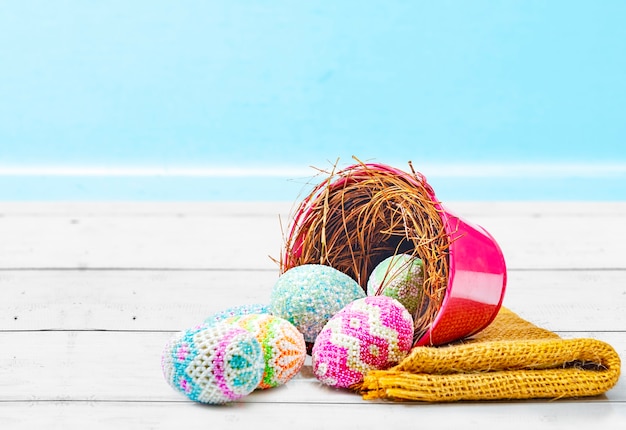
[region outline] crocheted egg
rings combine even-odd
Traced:
[[[306,342],[312,343],[326,323],[331,317],[349,303],[357,299],[365,297],[365,293],[358,283],[347,275],[329,266],[313,264],[306,264],[292,268],[281,275],[275,284],[271,293],[270,302],[270,313],[290,321],[302,333]]]
[[[286,383],[298,373],[304,363],[306,355],[306,349],[303,335],[290,323],[282,318],[267,314],[251,314],[253,315],[236,316],[226,319],[224,323],[238,326],[245,329],[255,336],[262,348],[265,362],[265,368],[262,379],[258,388],[263,389],[275,387]]]
[[[202,403],[219,404],[240,399],[254,390],[261,380],[265,366],[261,346],[254,336],[243,328],[222,324],[212,326],[202,325],[182,332],[173,337],[164,348],[161,361],[164,378],[172,387],[194,401]]]
[[[205,325],[214,325],[225,320],[226,319],[234,316],[238,316],[254,314],[270,314],[269,306],[264,304],[245,304],[228,308],[219,312],[213,314],[206,318],[204,322]]]
[[[314,374],[322,383],[335,387],[348,387],[361,381],[369,370],[389,368],[403,359],[411,349],[413,341],[413,320],[407,310],[395,299],[385,296],[373,296],[353,301],[330,319],[318,336],[312,351],[312,361]]]
[[[367,288],[367,294],[371,296],[379,294],[394,298],[404,305],[411,315],[414,315],[422,299],[423,289],[423,263],[421,259],[405,254],[400,254],[387,258],[377,265],[368,279]]]

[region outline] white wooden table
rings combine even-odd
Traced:
[[[282,239],[279,215],[286,225],[292,203],[247,203],[163,204],[151,203],[0,203],[0,429],[71,428],[201,429],[244,428],[344,429],[461,428],[626,428],[626,383],[622,379],[613,390],[600,397],[555,401],[477,402],[442,404],[367,402],[354,394],[325,388],[316,381],[308,364],[287,386],[252,394],[242,402],[221,407],[196,405],[172,390],[161,376],[160,353],[171,334],[200,322],[212,313],[237,304],[266,302],[279,271],[269,256],[278,257]],[[626,349],[626,203],[483,203],[445,202],[456,213],[486,228],[501,244],[510,272],[505,305],[525,318],[566,337],[594,337],[611,343],[624,360]]]

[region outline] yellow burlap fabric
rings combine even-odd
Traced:
[[[365,399],[381,399],[441,402],[470,400],[536,399],[543,398],[556,399],[599,395],[611,389],[619,379],[621,362],[619,356],[609,344],[593,339],[562,339],[554,333],[531,324],[509,310],[502,308],[493,323],[478,335],[461,343],[440,347],[415,347],[406,359],[390,370],[369,372],[358,389]]]

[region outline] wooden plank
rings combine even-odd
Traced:
[[[268,256],[279,257],[282,240],[280,216],[286,226],[291,203],[242,203],[231,206],[220,204],[143,205],[137,204],[122,205],[38,204],[5,204],[0,205],[0,268],[236,268],[271,269],[275,265]],[[623,221],[626,202],[559,204],[525,202],[520,203],[486,203],[458,204],[457,213],[487,229],[501,245],[509,268],[626,268],[626,244],[614,237],[626,237],[626,225]]]
[[[158,217],[183,216],[191,214],[199,216],[225,216],[254,215],[260,217],[273,216],[278,213],[287,214],[293,209],[294,203],[284,201],[232,202],[221,202],[217,201],[205,202],[123,202],[95,201],[91,202],[63,201],[46,202],[32,201],[17,202],[4,201],[0,203],[0,214],[4,217],[32,217],[36,218],[73,216],[88,217],[108,217],[112,216],[125,217],[143,217],[147,218]]]
[[[99,201],[86,202],[72,201],[56,201],[52,202],[22,201],[18,202],[4,201],[0,202],[0,214],[4,217],[34,217],[67,215],[86,216],[135,216],[150,217],[177,214],[217,215],[254,214],[261,216],[272,216],[277,213],[289,214],[300,201],[300,196],[293,196],[293,200],[289,199],[283,201],[231,202],[208,201],[204,202],[135,202],[121,201],[117,202]],[[461,216],[472,218],[485,216],[494,217],[525,216],[540,217],[551,216],[585,218],[592,217],[602,217],[608,215],[626,216],[626,202],[614,201],[447,201],[442,203],[450,210]]]
[[[113,332],[73,331],[63,332],[54,331],[50,332],[0,332],[0,344],[11,346],[0,350],[0,380],[5,388],[0,395],[0,401],[34,400],[58,401],[62,400],[85,401],[177,401],[186,399],[167,385],[161,373],[160,364],[161,351],[173,334],[160,332]],[[362,403],[361,398],[351,393],[326,389],[318,384],[308,366],[286,386],[261,392],[246,398],[246,401],[267,402]]]
[[[509,428],[622,428],[626,418],[626,384],[622,381],[604,396],[568,401],[465,403],[433,405],[363,401],[359,396],[319,385],[308,365],[284,387],[255,393],[237,404],[221,407],[203,407],[189,402],[165,384],[160,369],[160,352],[173,331],[191,326],[210,313],[232,305],[265,301],[277,276],[277,267],[266,255],[277,255],[281,241],[279,215],[287,216],[291,203],[218,204],[0,203],[0,363],[0,428],[110,428],[114,426],[137,428],[257,427],[340,428],[400,427],[414,421],[439,428],[493,425]],[[626,354],[626,328],[622,310],[626,308],[626,267],[621,260],[626,253],[618,238],[626,236],[626,203],[538,203],[478,202],[447,205],[463,216],[483,226],[499,240],[509,264],[509,283],[505,305],[536,324],[559,332],[563,337],[594,337],[612,344],[623,358]],[[12,270],[44,267],[51,270]],[[100,268],[108,270],[54,270]]]
[[[431,404],[339,404],[332,405],[306,404],[240,404],[217,407],[183,403],[157,402],[35,402],[0,404],[0,425],[3,429],[20,430],[30,430],[38,428],[70,430],[87,428],[92,430],[118,428],[165,429],[183,428],[188,430],[212,428],[219,429],[321,429],[359,429],[425,427],[441,429],[478,428],[534,429],[551,429],[596,428],[606,430],[622,430],[626,419],[626,404],[622,403],[556,401],[552,402],[530,402]]]
[[[622,317],[626,307],[626,270],[576,270],[540,271],[509,271],[504,305],[537,325],[555,331],[593,331],[626,330],[626,320]]]
[[[213,313],[237,305],[249,303],[268,303],[272,287],[278,276],[278,270],[268,271],[57,271],[0,271],[0,330],[78,329],[141,330],[177,330],[197,324]]]
[[[233,306],[250,303],[267,303],[278,274],[276,270],[230,271],[127,271],[123,270],[101,271],[58,271],[0,271],[0,330],[82,329],[135,330],[177,330],[197,324],[211,314]],[[536,271],[509,271],[504,305],[537,324],[553,330],[593,331],[626,330],[626,321],[623,317],[626,301],[626,270],[578,271]]]
[[[163,332],[51,331],[47,332],[0,332],[0,380],[3,388],[0,394],[0,402],[13,401],[170,401],[185,399],[167,385],[161,373],[160,364],[161,351],[173,334]],[[320,384],[315,378],[308,362],[296,377],[283,387],[257,392],[245,398],[244,402],[275,403],[291,403],[356,404],[367,403],[357,395],[346,391],[330,389]],[[574,336],[569,332],[568,337],[592,337],[610,343],[622,357],[626,357],[626,332],[595,332]],[[598,397],[596,401],[626,402],[626,381],[621,380],[616,387],[604,396]]]
[[[252,215],[198,216],[194,215],[159,217],[117,217],[83,217],[70,215],[50,217],[6,217],[0,220],[0,235],[3,239],[0,250],[0,268],[134,268],[272,268],[276,265],[269,257],[279,258],[282,238],[278,216],[270,219]]]

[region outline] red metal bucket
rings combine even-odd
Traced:
[[[494,238],[484,229],[452,214],[439,204],[443,221],[450,239],[448,285],[441,307],[431,327],[414,345],[418,346],[443,344],[478,333],[492,322],[500,309],[505,292],[507,276],[505,261],[501,250]]]

